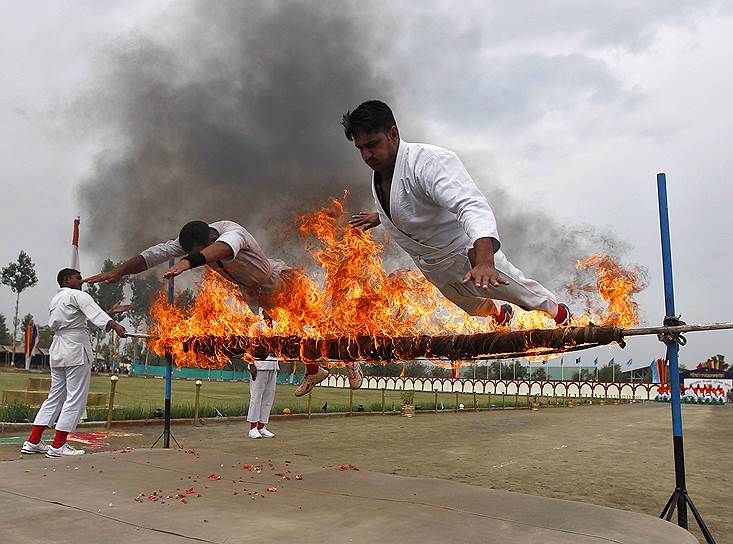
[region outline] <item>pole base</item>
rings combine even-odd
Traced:
[[[670,522],[675,510],[679,504],[678,519],[678,525],[689,531],[687,524],[687,516],[686,507],[689,507],[704,537],[707,544],[716,544],[715,540],[689,495],[686,489],[676,488],[668,501],[659,517]]]
[[[170,447],[170,438],[172,438],[178,448],[182,449],[181,445],[179,444],[177,440],[174,436],[170,431],[164,431],[158,437],[155,441],[151,446],[151,449],[154,448],[161,438],[164,438],[163,445],[164,448],[167,449]]]

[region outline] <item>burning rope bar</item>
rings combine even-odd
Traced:
[[[435,358],[466,359],[489,355],[509,357],[530,352],[541,354],[560,350],[565,351],[585,348],[617,342],[623,344],[623,330],[611,327],[558,328],[557,329],[498,332],[464,335],[399,337],[377,336],[344,337],[329,339],[316,339],[296,337],[253,337],[239,336],[194,338],[184,342],[184,350],[204,355],[247,356],[260,360],[271,356],[289,359],[345,361],[361,360],[372,361],[410,360],[418,358]]]
[[[328,339],[315,339],[290,336],[257,337],[235,336],[210,336],[182,339],[184,350],[207,356],[222,355],[231,357],[246,356],[262,360],[270,356],[294,360],[318,360],[347,361],[358,360],[379,361],[408,360],[419,358],[469,359],[490,356],[494,358],[508,358],[526,355],[541,355],[586,349],[615,342],[624,347],[624,337],[647,335],[674,334],[697,331],[733,329],[733,322],[692,325],[647,327],[626,329],[594,326],[482,333],[467,335],[398,337],[376,336],[347,337]],[[150,335],[138,334],[137,337],[154,338]]]

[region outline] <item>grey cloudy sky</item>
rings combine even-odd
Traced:
[[[633,247],[623,259],[649,268],[649,287],[638,297],[646,323],[658,323],[663,313],[655,176],[660,170],[668,173],[678,309],[689,323],[733,319],[726,276],[733,263],[728,245],[731,159],[733,75],[728,68],[733,54],[733,12],[724,1],[530,2],[494,2],[269,3],[119,2],[47,2],[25,7],[9,3],[1,13],[0,56],[0,141],[2,197],[0,263],[8,263],[24,248],[36,262],[40,284],[23,295],[20,308],[43,321],[57,270],[68,263],[71,220],[82,213],[82,268],[86,275],[98,269],[103,257],[123,258],[130,245],[169,236],[183,218],[198,214],[230,217],[255,199],[242,222],[274,247],[278,236],[267,237],[273,218],[261,213],[269,193],[261,187],[283,181],[272,197],[279,211],[308,194],[351,186],[358,203],[369,175],[339,131],[338,113],[376,95],[391,101],[404,139],[427,141],[457,150],[494,203],[507,254],[521,267],[555,287],[568,273],[566,263],[585,256],[565,253],[592,249],[597,237],[562,245],[554,239],[563,226],[590,225],[596,235],[610,232]],[[733,356],[733,333],[691,334],[682,359],[689,364],[718,352]],[[625,349],[603,348],[583,354],[584,361],[634,358],[637,367],[662,354],[656,339],[639,339]],[[261,178],[233,186],[234,156]],[[0,312],[12,319],[14,297],[6,287],[0,288]],[[186,184],[210,183],[203,197],[184,199]],[[212,138],[198,138],[198,114],[206,131]]]

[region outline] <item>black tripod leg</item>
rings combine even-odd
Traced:
[[[715,544],[714,538],[709,530],[706,525],[702,517],[693,503],[690,497],[686,493],[685,497],[686,501],[689,506],[702,533],[705,538],[707,544]]]
[[[668,510],[673,504],[674,504],[676,496],[676,490],[671,496],[670,498],[664,507],[662,512],[659,517],[668,521],[671,519],[671,512],[668,518],[667,516]]]
[[[671,519],[677,506],[678,498],[680,492],[676,489],[673,493],[669,500],[665,509],[660,517],[663,517],[667,521],[671,521]]]

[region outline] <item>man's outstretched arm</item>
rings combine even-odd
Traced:
[[[86,283],[97,283],[101,282],[108,283],[116,283],[121,280],[124,276],[136,274],[140,273],[148,269],[147,263],[141,255],[137,255],[129,259],[120,265],[109,271],[92,276],[83,280]]]

